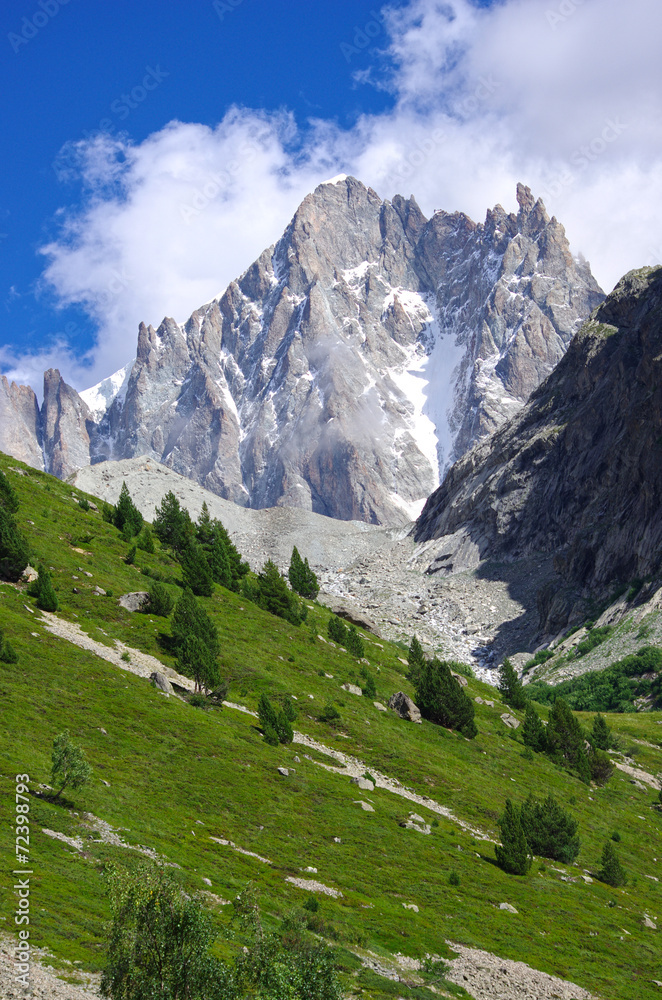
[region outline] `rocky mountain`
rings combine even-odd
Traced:
[[[431,495],[415,527],[415,540],[422,545],[429,573],[450,574],[477,567],[483,559],[509,562],[534,557],[553,560],[554,578],[536,593],[542,628],[550,635],[587,610],[581,598],[608,596],[615,588],[659,574],[662,561],[662,268],[646,268],[628,273],[583,326],[554,372],[535,390],[526,406],[488,440],[474,446],[450,471],[441,486]]]
[[[65,384],[57,371],[47,371],[41,411],[29,389],[0,383],[0,449],[64,478],[90,463],[146,455],[191,478],[223,498],[256,508],[286,505],[346,519],[394,525],[414,518],[449,463],[516,413],[561,358],[584,318],[604,298],[585,261],[572,256],[563,228],[521,184],[517,188],[518,214],[508,214],[499,205],[478,225],[461,213],[438,212],[426,220],[413,197],[384,201],[354,178],[342,177],[321,185],[304,200],[282,237],[216,300],[197,310],[183,326],[168,318],[156,329],[140,324],[136,361],[100,384],[79,394]]]

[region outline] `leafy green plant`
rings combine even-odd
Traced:
[[[53,740],[52,761],[50,778],[51,786],[56,789],[55,798],[59,797],[63,790],[67,787],[77,790],[85,785],[91,777],[92,769],[87,761],[83,750],[71,741],[69,731],[65,730]]]

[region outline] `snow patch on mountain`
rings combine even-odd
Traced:
[[[88,407],[95,421],[99,422],[105,414],[113,402],[120,404],[124,401],[131,372],[134,364],[133,360],[124,367],[96,385],[83,391],[79,395]]]

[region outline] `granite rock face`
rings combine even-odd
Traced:
[[[603,298],[586,262],[572,257],[563,228],[523,186],[518,186],[518,214],[507,214],[499,205],[478,225],[461,213],[438,212],[426,220],[413,198],[384,201],[353,177],[325,183],[305,198],[278,244],[265,251],[220,298],[196,311],[182,327],[168,318],[156,329],[141,324],[135,363],[79,396],[49,371],[40,423],[47,469],[63,477],[90,463],[146,455],[193,479],[225,499],[256,508],[287,504],[342,519],[397,524],[414,518],[449,463],[516,413],[563,355],[579,324]]]
[[[415,540],[423,544],[429,572],[446,574],[475,567],[484,559],[512,561],[532,556],[552,557],[556,577],[536,595],[542,627],[550,635],[562,628],[572,614],[572,602],[580,595],[613,593],[613,587],[658,574],[662,561],[662,268],[646,268],[628,273],[583,326],[556,369],[534,393],[522,411],[487,440],[478,444],[452,467],[441,486],[430,497],[415,527]]]

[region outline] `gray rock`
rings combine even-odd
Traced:
[[[351,783],[356,785],[362,790],[374,791],[375,786],[373,781],[362,776],[354,777],[351,779]]]
[[[503,713],[500,717],[506,726],[514,730],[518,728],[520,724],[519,720],[511,714],[507,713]]]
[[[138,592],[132,592],[122,595],[118,600],[118,604],[125,609],[131,612],[138,612],[149,598],[149,593],[145,591],[140,591]]]
[[[349,683],[341,685],[342,690],[357,696],[362,696],[362,692],[361,688],[356,685]]]
[[[359,804],[363,811],[374,812],[374,807],[370,804],[364,801],[360,800],[355,800],[355,804]]]
[[[104,589],[97,585],[95,585],[92,592],[97,596],[106,596],[106,592]]]
[[[256,508],[289,505],[344,519],[394,525],[408,523],[414,502],[434,489],[440,466],[464,454],[474,441],[490,434],[523,403],[560,360],[578,324],[603,297],[586,264],[572,256],[563,228],[521,184],[517,190],[519,213],[508,214],[497,205],[478,226],[461,213],[438,212],[426,220],[413,197],[381,201],[373,190],[351,178],[321,185],[301,203],[285,233],[215,300],[195,311],[183,327],[167,317],[157,328],[140,324],[135,362],[92,390],[77,394],[54,369],[47,372],[41,412],[31,390],[6,385],[0,395],[8,415],[1,414],[0,427],[20,425],[20,432],[6,430],[3,449],[41,465],[42,441],[48,469],[63,478],[80,468],[100,461],[145,455],[160,460],[226,499]],[[432,453],[419,435],[413,400],[397,378],[411,363],[435,355],[439,362],[453,343],[452,363],[432,365],[430,370],[455,372],[430,389],[456,400],[451,419],[454,436],[447,453]],[[380,438],[365,432],[377,415],[380,422]]]
[[[461,687],[466,687],[468,683],[468,679],[465,676],[454,671],[451,671],[451,674],[456,680]]]
[[[417,904],[408,903],[410,904],[404,903],[402,905],[404,909],[410,910],[417,913],[419,912],[419,908]]]
[[[382,704],[382,703],[376,701],[372,703],[376,709],[381,712],[383,712],[387,711],[387,707]]]
[[[202,880],[205,884],[211,887],[212,886],[212,882],[209,878],[203,877]]]
[[[503,910],[508,912],[517,914],[518,912],[515,907],[510,904],[506,902],[499,903],[499,910]]]
[[[21,575],[21,580],[28,584],[32,583],[38,579],[38,573],[36,569],[29,564],[23,571]]]
[[[396,712],[402,718],[417,723],[422,723],[420,711],[413,701],[404,692],[400,691],[393,694],[390,698],[388,703],[388,707]]]
[[[286,777],[289,776],[290,771],[289,769],[285,767],[279,766],[277,769],[279,774]]]
[[[164,693],[169,695],[175,693],[172,685],[166,676],[160,672],[156,671],[149,676],[152,684]]]
[[[643,918],[643,923],[644,927],[656,930],[656,925],[654,921],[646,914],[645,914]]]

